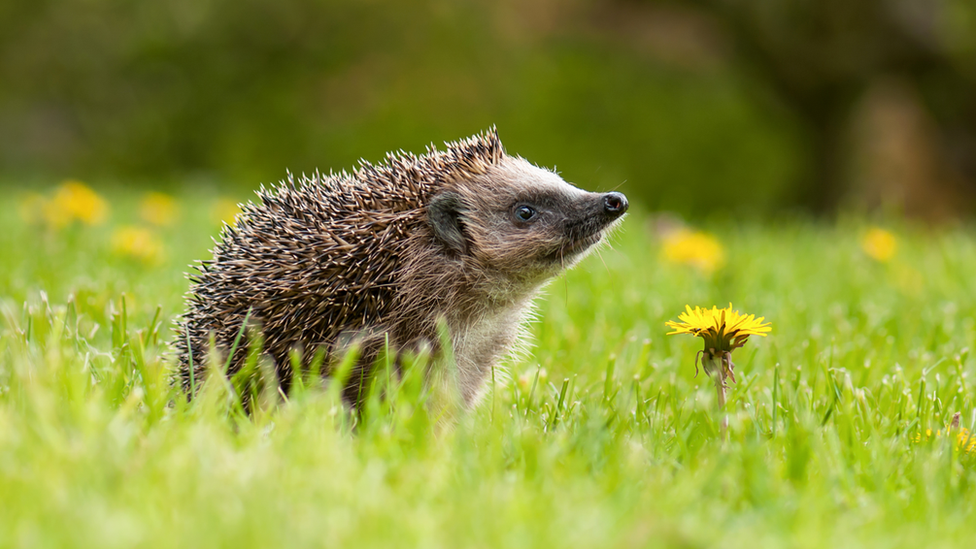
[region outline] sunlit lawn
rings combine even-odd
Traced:
[[[976,232],[969,228],[931,230],[889,220],[878,233],[867,220],[706,223],[702,234],[674,233],[663,242],[647,214],[633,213],[607,248],[549,286],[540,304],[532,354],[516,359],[479,408],[450,427],[428,414],[427,395],[412,376],[384,402],[375,394],[363,422],[354,429],[330,392],[312,386],[247,418],[228,403],[225,386],[210,384],[192,406],[176,398],[167,381],[172,365],[165,355],[172,319],[181,311],[187,264],[205,256],[222,218],[231,219],[226,196],[203,189],[163,196],[116,189],[69,200],[103,201],[102,217],[57,210],[55,189],[36,197],[8,190],[0,199],[0,544],[23,547],[298,547],[818,547],[976,547],[976,459],[961,429],[973,430],[976,317]],[[735,353],[737,383],[729,389],[729,441],[721,438],[713,384],[694,364],[702,341],[690,336],[666,336],[665,321],[675,320],[686,304],[725,307],[728,303],[773,322],[769,338],[754,337]],[[958,411],[962,427],[946,435],[945,427]]]

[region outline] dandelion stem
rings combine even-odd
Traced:
[[[717,393],[717,400],[720,416],[721,414],[721,434],[723,439],[727,436],[728,424],[728,416],[725,411],[726,399],[726,386],[724,378],[725,376],[721,369],[718,374],[713,377]]]
[[[728,417],[725,410],[726,404],[726,393],[727,387],[726,383],[727,369],[723,363],[727,359],[720,354],[711,352],[711,351],[704,351],[702,360],[703,368],[713,381],[716,389],[718,410],[719,411],[721,435],[724,441],[726,437],[728,429]]]

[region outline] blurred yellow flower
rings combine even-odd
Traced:
[[[85,184],[75,180],[67,180],[56,188],[52,197],[44,203],[44,217],[48,224],[56,228],[66,227],[76,220],[91,226],[102,224],[107,219],[109,207],[105,200]]]
[[[161,242],[151,230],[141,227],[128,225],[119,227],[112,234],[111,244],[113,252],[119,255],[135,259],[148,264],[157,263],[162,257],[163,247]]]
[[[178,216],[178,206],[174,198],[166,194],[156,191],[152,191],[145,194],[140,203],[139,210],[140,217],[145,221],[156,226],[168,226],[173,224],[176,220]]]
[[[875,260],[881,262],[888,262],[893,258],[897,250],[897,241],[894,235],[889,231],[876,227],[871,227],[864,235],[861,241],[861,247],[866,254]]]
[[[221,197],[215,201],[211,208],[211,218],[217,223],[225,222],[230,225],[234,225],[237,216],[242,211],[238,203],[228,198]]]
[[[954,446],[956,451],[968,454],[976,452],[976,436],[972,435],[968,429],[962,428],[948,428],[944,430],[941,429],[934,432],[930,429],[926,430],[924,437],[920,434],[916,435],[915,442],[917,443],[934,438],[940,438],[945,437],[950,438],[954,438]]]
[[[662,256],[667,261],[671,263],[690,265],[705,273],[711,273],[725,264],[725,254],[723,246],[716,238],[708,233],[681,228],[666,234],[663,238]]]

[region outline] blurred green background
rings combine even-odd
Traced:
[[[253,0],[170,0],[162,3],[113,0],[6,0],[0,4],[0,178],[6,185],[44,187],[72,177],[97,186],[109,183],[162,188],[209,184],[242,191],[281,179],[285,173],[349,169],[361,158],[378,162],[389,149],[422,152],[426,145],[456,139],[496,124],[508,151],[558,170],[569,180],[591,190],[622,189],[647,208],[672,210],[687,215],[775,215],[884,207],[935,221],[971,214],[976,194],[976,4],[970,0],[712,0],[656,1],[531,0],[453,1],[350,0],[273,2]]]

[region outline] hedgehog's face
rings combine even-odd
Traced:
[[[519,158],[506,157],[481,179],[459,184],[456,191],[447,191],[433,200],[431,206],[431,221],[436,235],[447,244],[452,253],[460,253],[476,261],[485,270],[499,273],[516,282],[538,283],[575,264],[602,239],[604,233],[622,217],[628,206],[626,197],[620,193],[589,193],[570,185],[552,172],[538,168]]]

